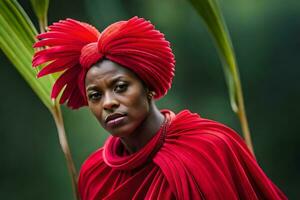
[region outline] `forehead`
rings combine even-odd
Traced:
[[[139,79],[134,73],[118,64],[114,62],[108,60],[104,60],[92,66],[89,70],[86,75],[85,81],[85,85],[87,86],[91,84],[95,84],[101,82],[108,82],[115,78],[123,77],[126,78],[133,80],[140,81]]]

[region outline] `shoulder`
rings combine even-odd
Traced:
[[[99,162],[103,162],[103,158],[102,154],[103,150],[103,147],[100,148],[88,156],[88,157],[83,163],[81,167],[80,173],[84,171],[85,171],[92,166],[99,164]]]
[[[245,154],[253,155],[248,149],[241,136],[232,129],[226,125],[216,121],[204,118],[199,115],[188,110],[183,110],[177,114],[172,120],[169,127],[169,132],[167,137],[172,138],[177,140],[176,144],[185,143],[197,147],[197,149],[207,150],[207,148],[199,148],[199,146],[207,146],[207,145],[216,150],[219,149],[226,151],[242,150]]]
[[[98,166],[100,166],[104,164],[102,153],[103,152],[103,148],[100,148],[94,152],[85,160],[81,166],[81,167],[78,180],[79,187],[84,184],[85,180],[88,176],[88,174],[92,174],[90,173],[94,168],[98,168]]]
[[[198,115],[187,110],[184,110],[176,115],[171,121],[164,144],[153,161],[161,168],[170,181],[175,183],[182,181],[182,185],[186,187],[189,192],[195,183],[206,198],[215,199],[238,199],[239,196],[242,199],[250,199],[250,197],[257,197],[255,199],[285,199],[283,194],[277,189],[260,168],[253,155],[249,150],[241,137],[233,130],[227,126],[219,122],[203,118]],[[175,184],[171,184],[177,190],[181,190]],[[277,195],[284,197],[281,198]]]

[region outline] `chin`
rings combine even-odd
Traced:
[[[127,124],[129,125],[125,125],[112,129],[108,130],[106,129],[112,136],[117,137],[127,137],[133,133],[136,128],[136,126],[134,126]]]

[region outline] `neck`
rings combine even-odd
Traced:
[[[120,138],[123,144],[129,153],[131,154],[139,150],[148,143],[151,139],[157,132],[160,128],[164,120],[164,116],[160,112],[156,106],[153,101],[151,101],[149,114],[146,118],[136,130],[129,136]]]

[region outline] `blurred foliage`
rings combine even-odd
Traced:
[[[300,171],[300,152],[298,146],[300,139],[298,124],[300,112],[297,106],[300,100],[299,60],[300,56],[300,1],[287,0],[284,4],[280,0],[248,1],[228,0],[220,2],[231,35],[239,64],[249,122],[250,122],[257,159],[268,176],[292,199],[300,199],[299,189]],[[186,108],[198,113],[203,117],[210,118],[224,123],[240,132],[238,122],[230,108],[227,91],[220,62],[212,41],[205,27],[201,25],[199,16],[186,1],[178,0],[151,0],[147,1],[129,0],[67,0],[63,1],[51,0],[49,11],[49,23],[68,17],[89,22],[101,30],[111,23],[137,15],[151,20],[166,36],[170,40],[176,56],[176,74],[172,88],[166,97],[159,101],[160,108],[168,108],[177,112]],[[72,199],[72,191],[63,155],[60,149],[54,123],[48,111],[28,87],[4,55],[0,52],[0,87],[1,93],[0,116],[1,121],[0,138],[1,163],[0,184],[0,194],[2,199],[55,199],[60,200]],[[84,108],[78,111],[64,110],[66,128],[75,162],[78,169],[89,154],[101,146],[107,135],[87,109]],[[21,3],[33,19],[29,0],[22,0]],[[37,20],[34,25],[39,26]]]

